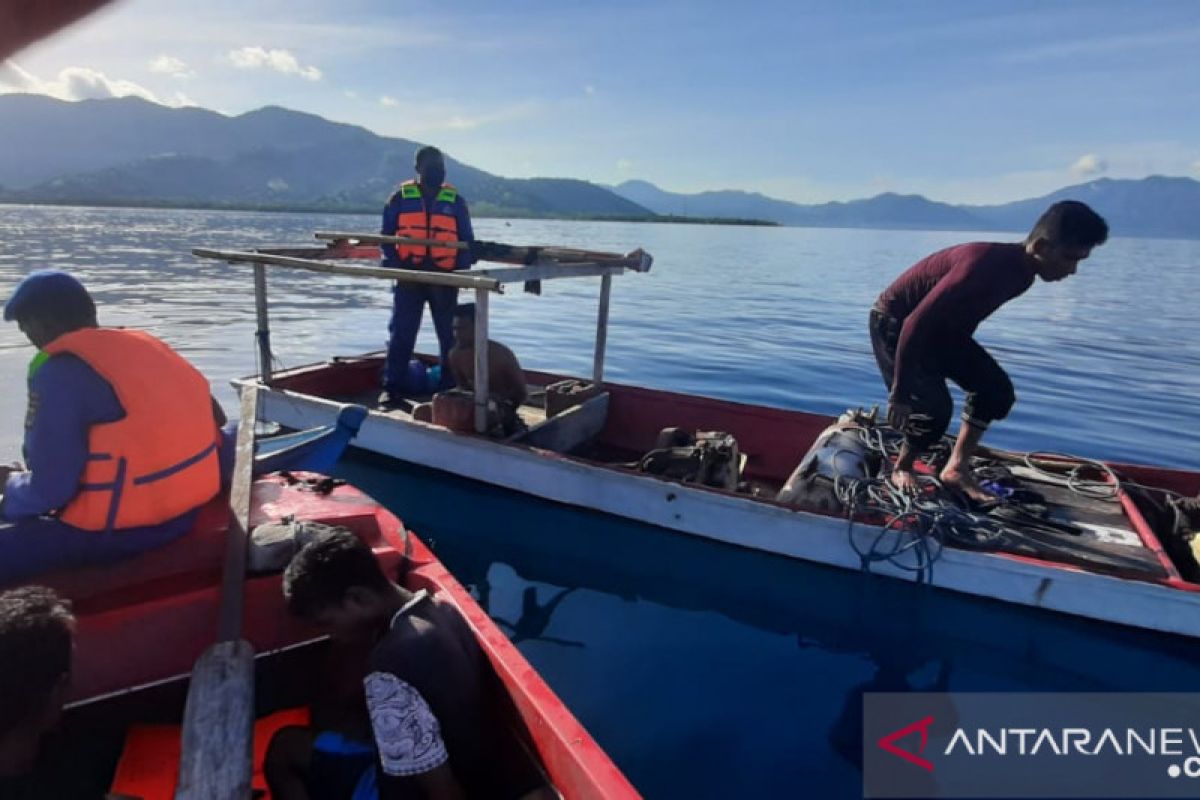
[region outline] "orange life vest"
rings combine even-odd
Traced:
[[[431,209],[427,208],[419,184],[411,179],[399,187],[400,203],[396,236],[451,242],[458,242],[458,229],[456,209],[457,190],[448,183],[443,185],[436,196]],[[456,268],[457,250],[447,247],[431,247],[401,244],[396,247],[398,259],[413,266],[422,267],[427,260],[439,269],[448,271]]]
[[[81,359],[110,384],[126,415],[116,422],[93,425],[89,431],[88,458],[77,494],[58,514],[61,520],[79,529],[102,531],[156,525],[169,521],[207,502],[221,490],[218,452],[219,431],[214,420],[208,381],[189,363],[161,341],[143,332],[119,329],[87,328],[60,336],[43,349],[51,356],[67,352]]]

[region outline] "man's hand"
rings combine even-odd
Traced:
[[[24,472],[24,467],[20,464],[15,462],[7,465],[0,465],[0,495],[3,495],[4,485],[7,481],[9,475],[15,472]]]
[[[897,431],[902,431],[912,412],[912,407],[910,403],[893,399],[890,399],[888,408],[887,419],[890,426]]]

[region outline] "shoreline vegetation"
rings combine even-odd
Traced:
[[[383,206],[383,200],[378,207],[354,206],[332,206],[317,204],[291,204],[287,205],[230,203],[180,202],[150,200],[143,201],[82,198],[57,201],[28,201],[0,194],[0,206],[72,207],[216,211],[236,211],[262,213],[316,213],[350,215],[378,214]],[[780,223],[761,219],[664,215],[546,214],[527,210],[502,208],[488,203],[470,205],[472,218],[529,219],[649,223],[662,224],[683,224],[782,227]]]

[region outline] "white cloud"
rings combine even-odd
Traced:
[[[623,175],[629,174],[633,171],[635,164],[631,159],[621,158],[616,161],[616,168],[618,172]]]
[[[189,69],[186,63],[180,59],[170,56],[164,55],[160,55],[149,63],[149,68],[151,72],[166,74],[176,78],[184,79],[194,77],[196,73],[194,70]]]
[[[388,96],[380,96],[379,101],[380,105],[387,107],[395,107],[399,104],[395,97]]]
[[[229,52],[228,57],[232,64],[241,69],[251,69],[266,68],[285,74],[294,74],[310,81],[319,81],[322,77],[322,71],[314,66],[303,66],[292,52],[281,49],[267,49],[257,46],[247,46]]]
[[[343,92],[344,96],[350,99],[355,100],[359,98],[358,92],[354,90],[344,90]]]
[[[595,95],[596,91],[595,87],[592,85],[586,85],[584,88],[584,93],[590,96]]]
[[[195,105],[194,101],[178,91],[169,98],[160,98],[150,90],[132,81],[110,78],[102,72],[86,67],[69,67],[60,71],[55,79],[47,81],[39,78],[12,61],[6,61],[0,67],[0,93],[26,93],[41,94],[68,101],[134,96],[159,104],[169,106]]]
[[[1108,170],[1108,164],[1104,159],[1095,154],[1085,154],[1075,161],[1070,168],[1073,175],[1080,178],[1089,177],[1102,174]]]

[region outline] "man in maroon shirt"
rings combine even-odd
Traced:
[[[1009,376],[973,337],[976,327],[1004,303],[1024,293],[1037,277],[1054,282],[1072,275],[1094,247],[1107,241],[1107,223],[1083,202],[1065,200],[1054,204],[1043,214],[1022,244],[974,243],[956,246],[930,255],[907,270],[880,295],[870,313],[870,334],[876,359],[889,392],[888,421],[904,434],[904,443],[892,471],[891,482],[902,491],[915,492],[918,484],[912,466],[921,452],[939,440],[948,428],[954,404],[945,381],[952,380],[966,392],[962,427],[950,457],[940,473],[942,484],[959,489],[977,503],[995,499],[978,484],[970,470],[970,460],[990,422],[1005,418],[1016,399]]]

